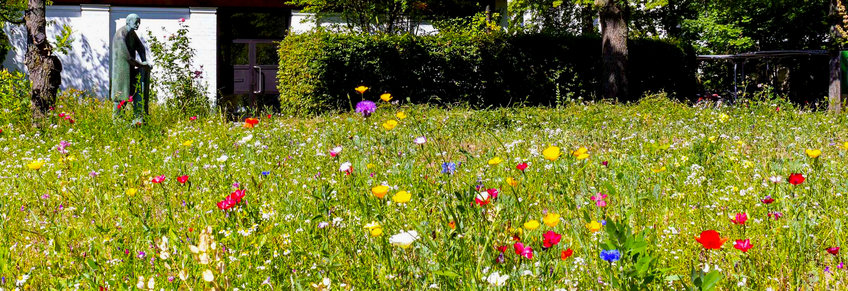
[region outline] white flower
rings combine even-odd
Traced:
[[[206,269],[202,274],[204,281],[208,282],[212,282],[214,279],[214,275],[210,269]]]
[[[331,156],[335,156],[339,154],[342,150],[343,148],[341,146],[337,146],[333,148],[332,148],[330,152]]]
[[[144,289],[144,278],[143,276],[139,276],[138,281],[136,285],[137,288],[140,289]]]
[[[413,242],[419,238],[418,233],[414,231],[407,231],[391,236],[389,240],[390,244],[400,247],[404,249],[409,248]]]
[[[414,139],[413,142],[418,145],[424,145],[422,144],[426,143],[426,137],[422,136],[421,136]]]
[[[774,183],[778,183],[782,182],[782,177],[780,176],[773,176],[769,178],[770,181]]]
[[[148,281],[147,284],[148,289],[152,290],[155,289],[155,281],[153,276],[151,276]]]
[[[228,157],[227,155],[223,155],[218,158],[217,159],[218,162],[223,162],[227,161]]]
[[[509,277],[508,275],[500,275],[498,271],[491,273],[486,279],[487,282],[494,286],[504,286]]]
[[[481,191],[483,192],[479,192],[477,196],[476,194],[476,198],[480,200],[480,201],[484,201],[488,200],[490,196],[489,195],[487,191]]]
[[[344,172],[350,171],[352,166],[353,165],[349,162],[345,162],[340,166],[339,171]]]
[[[242,138],[238,143],[240,144],[244,144],[251,140],[253,137],[253,135],[251,134],[249,135],[248,135]]]

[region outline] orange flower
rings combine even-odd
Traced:
[[[244,128],[253,128],[257,123],[258,125],[259,120],[255,118],[246,118],[245,121]]]
[[[355,92],[356,91],[360,94],[365,94],[363,93],[369,89],[369,87],[363,86],[359,86],[355,88]]]
[[[456,226],[455,221],[450,221],[449,224],[448,224],[451,229],[455,229]]]

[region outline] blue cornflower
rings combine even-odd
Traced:
[[[270,174],[270,171],[265,171],[261,172],[261,175],[266,176]]]
[[[456,170],[456,163],[452,162],[446,162],[442,164],[442,171],[440,171],[444,174],[453,174]]]
[[[606,224],[606,220],[601,220],[599,221],[604,227]]]
[[[600,258],[604,260],[609,262],[613,262],[617,261],[621,259],[621,253],[617,250],[612,249],[614,250],[602,250],[600,253]]]

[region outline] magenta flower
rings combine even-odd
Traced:
[[[543,246],[545,249],[550,248],[559,243],[560,241],[562,236],[553,231],[548,230],[543,236]]]
[[[600,207],[605,207],[607,204],[605,200],[608,196],[609,195],[603,194],[599,192],[598,194],[590,197],[591,200],[595,201],[597,206]]]
[[[515,242],[514,247],[515,253],[528,259],[532,259],[533,255],[533,251],[531,247],[525,247],[523,243],[519,242]]]
[[[734,224],[743,225],[748,219],[748,217],[746,213],[736,213],[735,217],[730,221],[734,223]]]

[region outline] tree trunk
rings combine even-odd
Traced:
[[[597,15],[591,5],[584,5],[582,3],[579,9],[580,20],[581,34],[586,35],[593,34],[597,32],[594,25],[594,17]]]
[[[628,28],[625,19],[626,7],[617,0],[597,0],[596,3],[599,7],[599,12],[602,34],[602,56],[603,62],[602,89],[602,96],[607,99],[628,99],[628,93],[627,69],[628,53],[627,42]]]
[[[25,14],[25,24],[27,31],[27,51],[25,57],[25,61],[31,83],[31,106],[36,123],[40,124],[40,120],[44,118],[51,107],[55,105],[58,88],[61,83],[61,76],[62,66],[60,60],[56,56],[52,54],[52,47],[48,41],[46,33],[45,4],[44,0],[28,0],[28,8]]]

